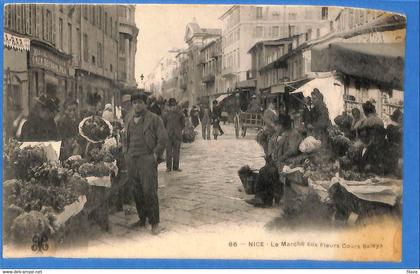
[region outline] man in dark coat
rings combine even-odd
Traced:
[[[307,129],[310,124],[311,126],[312,122],[311,112],[312,108],[312,102],[311,97],[307,96],[306,98],[305,96],[303,108],[302,120],[304,124],[305,129]]]
[[[385,138],[385,129],[380,125],[376,124],[371,127],[362,127],[359,131],[359,135],[365,147],[361,152],[361,159],[359,163],[359,168],[361,172],[371,174],[375,174],[381,176],[386,175],[394,171],[393,169],[395,166],[398,159],[394,157],[390,157],[389,145]]]
[[[168,110],[163,116],[163,121],[168,134],[168,140],[166,148],[166,163],[168,172],[172,171],[182,171],[179,169],[180,149],[182,141],[182,131],[185,126],[185,117],[183,113],[177,108],[177,103],[174,98],[170,98],[168,104]]]
[[[256,113],[258,113],[262,111],[262,109],[259,103],[258,103],[256,95],[253,95],[251,98],[251,102],[249,104],[247,108],[247,112]]]
[[[150,96],[149,99],[149,105],[148,110],[157,115],[160,116],[162,115],[162,113],[161,109],[157,103],[156,98],[154,96]]]
[[[132,95],[131,100],[134,113],[127,126],[127,144],[126,163],[129,178],[133,185],[134,195],[139,221],[132,225],[135,227],[145,227],[147,218],[152,227],[152,233],[155,235],[159,233],[159,221],[158,182],[157,167],[161,158],[167,142],[167,134],[162,119],[153,113],[147,110],[147,95],[142,93]]]
[[[329,112],[324,100],[323,94],[315,87],[311,94],[311,98],[313,105],[311,112],[312,121],[312,125],[314,129],[315,138],[321,141],[323,146],[326,146],[328,141],[328,134],[327,130],[331,123],[329,116]]]
[[[38,98],[36,103],[30,114],[28,119],[23,126],[21,136],[22,141],[45,141],[58,140],[59,138],[56,124],[54,120],[55,115],[58,111],[58,98],[48,97],[43,95]]]
[[[213,107],[212,118],[215,123],[214,127],[216,127],[219,131],[221,137],[224,133],[220,125],[221,115],[222,117],[222,110],[221,106],[218,105],[218,101],[216,100],[215,100],[213,102]]]

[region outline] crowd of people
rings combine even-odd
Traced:
[[[196,134],[195,130],[201,123],[203,139],[210,140],[211,131],[214,139],[224,134],[223,130],[220,125],[221,111],[217,101],[213,101],[213,107],[211,111],[208,105],[203,104],[192,106],[190,111],[186,108],[182,108],[174,97],[166,100],[141,93],[123,96],[119,115],[113,105],[103,101],[102,97],[96,93],[88,95],[85,109],[79,111],[79,104],[78,100],[68,99],[62,104],[63,108],[60,112],[60,103],[53,91],[38,97],[27,118],[18,116],[19,121],[14,122],[15,128],[13,138],[26,142],[38,142],[61,141],[59,160],[64,161],[72,156],[79,155],[84,158],[89,142],[79,134],[79,125],[82,120],[93,115],[101,117],[113,126],[112,136],[116,141],[120,149],[121,158],[117,160],[118,167],[122,170],[126,170],[126,178],[120,175],[114,178],[114,183],[127,190],[127,181],[131,187],[139,219],[132,227],[144,226],[147,219],[152,226],[152,233],[159,233],[159,208],[157,194],[157,165],[166,160],[166,172],[180,172],[180,150],[182,142],[193,142]],[[122,200],[127,201],[127,197],[117,197],[116,207],[122,209]],[[119,189],[115,196],[127,196],[128,191],[123,191]],[[166,157],[162,156],[166,151]]]
[[[60,160],[64,161],[74,155],[83,155],[88,142],[79,135],[79,125],[82,119],[97,114],[114,126],[113,135],[120,146],[123,159],[119,159],[120,168],[127,170],[127,180],[132,187],[139,220],[133,226],[145,226],[147,218],[152,227],[152,233],[159,234],[159,208],[157,194],[157,165],[164,161],[163,154],[166,150],[166,172],[180,172],[180,154],[181,142],[194,142],[195,130],[201,123],[201,133],[204,140],[216,139],[225,133],[220,124],[222,117],[222,109],[216,100],[212,102],[212,106],[201,104],[191,107],[190,111],[182,108],[174,98],[165,100],[141,93],[122,96],[121,116],[116,115],[114,107],[108,103],[102,108],[102,98],[97,94],[89,95],[87,108],[79,112],[79,102],[71,99],[64,102],[63,111],[59,113],[59,100],[54,96],[43,95],[38,98],[26,121],[22,119],[16,122],[15,138],[25,142],[61,140]],[[322,94],[318,89],[314,89],[310,96],[304,99],[301,125],[296,125],[284,108],[276,109],[271,102],[263,112],[264,128],[258,133],[257,140],[263,147],[266,163],[259,173],[255,199],[246,201],[256,206],[267,207],[281,200],[284,186],[276,183],[284,166],[302,153],[299,145],[308,138],[319,141],[322,148],[333,152],[342,169],[349,169],[380,176],[389,175],[401,176],[402,154],[402,112],[398,109],[390,116],[391,120],[386,128],[381,118],[377,115],[374,103],[368,101],[363,104],[361,109],[353,108],[350,113],[345,112],[334,119],[335,127],[329,117],[329,113]],[[257,112],[263,111],[254,96],[248,109]]]
[[[283,194],[284,186],[279,181],[279,176],[285,166],[297,159],[302,153],[300,146],[305,139],[320,143],[320,149],[324,149],[339,165],[341,169],[359,173],[380,176],[401,176],[402,162],[402,112],[397,108],[390,117],[391,119],[385,128],[384,121],[378,116],[374,103],[367,101],[362,104],[363,115],[358,107],[351,109],[351,115],[345,111],[334,119],[335,126],[330,120],[328,110],[321,92],[315,88],[312,92],[310,97],[305,97],[302,112],[302,124],[296,125],[288,114],[275,110],[273,104],[269,104],[263,115],[265,125],[263,130],[258,134],[257,139],[264,149],[266,164],[259,172],[259,176],[257,181],[255,198],[246,201],[258,207],[267,207],[272,206],[273,200],[279,202]]]

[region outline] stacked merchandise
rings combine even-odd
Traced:
[[[4,157],[4,167],[10,171],[8,175],[15,177],[8,180],[3,183],[4,194],[3,205],[5,216],[5,221],[4,225],[6,238],[10,238],[16,242],[25,242],[30,241],[35,234],[50,235],[54,234],[59,228],[61,224],[56,221],[57,216],[65,211],[66,207],[74,203],[77,203],[86,192],[87,186],[87,181],[78,173],[71,169],[64,167],[60,162],[48,159],[46,146],[42,144],[22,147],[22,143],[13,140],[5,146]],[[33,225],[38,222],[41,225]]]

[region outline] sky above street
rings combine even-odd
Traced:
[[[141,86],[140,76],[142,73],[145,77],[151,72],[168,50],[175,48],[187,48],[184,37],[187,24],[195,17],[201,28],[222,28],[222,23],[219,17],[232,6],[222,5],[162,5],[136,5],[136,24],[139,29],[135,66],[136,80]]]

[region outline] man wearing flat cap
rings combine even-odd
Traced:
[[[121,110],[122,118],[124,122],[124,124],[127,124],[129,119],[130,118],[128,114],[131,112],[131,96],[130,94],[126,94],[122,96],[121,101]]]
[[[163,121],[168,134],[168,142],[166,148],[166,160],[167,172],[174,171],[182,171],[179,169],[180,153],[180,149],[182,141],[182,132],[185,126],[185,116],[179,109],[176,102],[175,98],[170,98],[168,102],[168,111],[164,113],[163,117]]]
[[[158,183],[157,167],[161,158],[167,142],[167,134],[161,118],[153,113],[147,110],[147,95],[143,93],[131,95],[131,100],[133,111],[133,117],[128,121],[127,128],[127,141],[126,163],[129,178],[133,185],[133,192],[137,210],[139,221],[132,225],[135,227],[145,227],[147,218],[152,227],[152,234],[159,234],[159,220]]]

